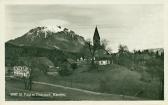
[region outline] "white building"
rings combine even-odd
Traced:
[[[94,62],[99,65],[104,65],[111,64],[111,55],[107,54],[107,52],[105,51],[106,50],[100,49],[96,51],[95,54],[95,59],[94,57],[95,61]]]
[[[16,77],[17,77],[21,78],[26,77],[26,78],[30,76],[30,73],[31,69],[29,67],[25,66],[14,66],[13,69],[15,78]]]

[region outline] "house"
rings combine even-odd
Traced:
[[[13,69],[13,73],[14,77],[18,77],[21,78],[26,77],[27,79],[30,75],[31,69],[29,67],[25,66],[14,66]]]
[[[95,53],[94,63],[100,65],[104,65],[111,64],[111,55],[108,54],[106,50],[100,49],[98,50],[96,50]]]

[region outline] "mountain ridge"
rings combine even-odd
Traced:
[[[73,31],[66,28],[62,28],[61,26],[50,27],[40,26],[42,27],[37,27],[30,30],[22,36],[17,38],[13,40],[11,40],[5,43],[10,43],[19,46],[34,46],[42,48],[55,49],[63,50],[64,51],[75,52],[79,52],[83,47],[85,43],[85,39],[81,36],[77,34]]]

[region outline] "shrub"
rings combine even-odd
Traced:
[[[59,74],[62,76],[67,76],[72,74],[75,69],[77,69],[77,64],[75,63],[69,64],[71,63],[65,62],[61,65],[60,71],[59,69]]]
[[[77,64],[76,63],[72,63],[71,66],[71,67],[73,70],[77,69]]]

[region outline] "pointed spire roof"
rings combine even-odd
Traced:
[[[95,38],[95,37],[99,39],[100,39],[99,32],[98,31],[97,24],[96,26],[93,38]]]
[[[100,38],[97,26],[96,26],[93,38],[93,42],[94,48],[98,49],[100,46]]]

